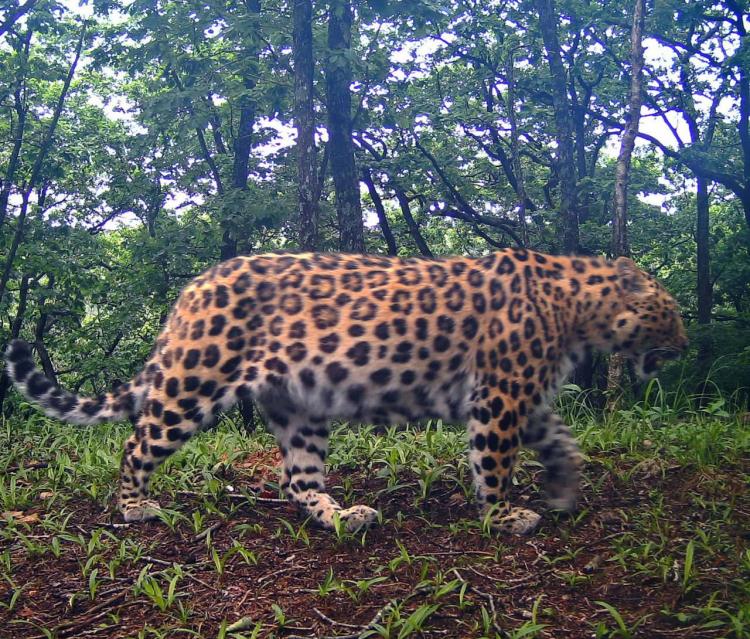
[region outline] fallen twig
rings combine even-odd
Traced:
[[[280,569],[268,574],[261,577],[256,582],[258,586],[262,585],[266,581],[272,579],[280,575],[288,572],[294,569],[294,567],[290,567],[288,568]]]
[[[93,616],[89,616],[81,620],[73,626],[61,630],[56,629],[52,632],[56,636],[65,637],[75,633],[75,636],[80,636],[80,629],[87,626],[111,613],[113,609],[109,608],[102,610]],[[116,605],[115,607],[117,610],[137,604],[143,605],[143,601],[136,599],[130,601],[126,601]]]
[[[248,629],[257,625],[257,621],[248,616],[241,618],[235,622],[226,627],[226,632],[233,633]]]
[[[504,634],[502,629],[498,624],[496,620],[496,612],[493,594],[483,592],[462,576],[457,568],[452,568],[450,572],[454,574],[462,584],[465,584],[469,590],[474,592],[488,601],[490,608],[492,624],[496,632],[501,636]]]
[[[484,551],[468,550],[456,550],[454,551],[432,551],[428,553],[431,556],[437,556],[466,555],[471,555],[491,557],[495,557],[498,553],[492,553]]]
[[[619,531],[609,534],[604,537],[592,540],[588,542],[583,544],[576,549],[580,550],[583,549],[587,549],[597,544],[605,542],[618,537],[621,537],[629,533],[628,529],[623,531]]]
[[[485,574],[471,566],[467,566],[460,569],[467,569],[483,579],[501,584],[504,591],[509,591],[538,584],[542,576],[551,571],[530,571],[524,578],[516,579],[500,578]]]
[[[194,540],[197,541],[203,539],[207,537],[214,532],[223,525],[223,521],[219,520],[219,521],[213,524],[201,532],[194,536]]]
[[[65,637],[75,632],[80,636],[80,630],[88,625],[110,613],[113,607],[117,608],[121,608],[142,602],[136,599],[119,603],[126,595],[128,591],[124,590],[119,592],[112,597],[97,604],[87,611],[85,617],[80,617],[63,622],[51,630],[53,636]],[[46,639],[48,635],[37,635],[30,638],[33,639]]]
[[[47,468],[49,464],[48,462],[34,462],[32,463],[8,467],[5,472],[10,473],[18,472],[20,470],[34,470]]]
[[[139,560],[147,563],[151,563],[166,566],[172,566],[173,562],[160,559],[149,556],[141,556]]]
[[[356,625],[337,621],[329,617],[316,608],[314,606],[312,609],[314,613],[324,621],[331,624],[331,625],[344,627],[349,628],[358,629],[361,627]]]
[[[366,625],[357,628],[356,632],[338,635],[318,636],[313,636],[289,635],[285,639],[360,639],[364,633],[380,622],[385,614],[393,608],[399,603],[404,604],[416,595],[432,590],[432,588],[427,586],[423,586],[417,588],[400,601],[397,599],[392,599],[384,605]]]

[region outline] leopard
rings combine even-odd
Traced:
[[[642,380],[655,376],[665,361],[678,358],[689,345],[677,303],[664,286],[626,257],[554,256],[517,247],[474,257],[423,258],[325,253],[271,253],[232,258],[207,270],[182,289],[142,370],[131,380],[98,397],[86,397],[67,392],[37,369],[30,344],[14,339],[6,350],[7,373],[21,393],[52,417],[82,426],[129,419],[136,425],[122,453],[118,506],[127,523],[158,518],[160,506],[148,493],[155,469],[200,430],[207,428],[240,400],[254,400],[277,441],[282,458],[279,490],[311,520],[324,528],[356,531],[377,523],[379,511],[365,505],[342,506],[326,490],[326,464],[332,423],[400,424],[434,420],[467,424],[469,461],[479,515],[495,532],[530,535],[542,519],[535,510],[511,505],[512,476],[522,446],[538,453],[548,507],[556,512],[576,510],[583,457],[572,431],[555,410],[554,398],[571,371],[590,352],[621,353]]]

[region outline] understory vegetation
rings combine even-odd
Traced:
[[[312,528],[278,493],[278,454],[272,437],[261,430],[250,436],[230,417],[190,442],[156,475],[154,489],[166,507],[159,522],[125,525],[115,514],[114,497],[121,446],[129,425],[80,428],[55,423],[27,407],[0,427],[0,628],[13,637],[430,637],[619,637],[750,638],[750,430],[746,416],[721,399],[698,408],[651,385],[644,400],[603,420],[572,385],[563,392],[562,410],[572,422],[586,456],[580,509],[570,518],[547,513],[535,537],[497,536],[475,519],[463,427],[439,423],[376,432],[372,427],[337,426],[332,436],[330,484],[333,496],[347,504],[364,503],[381,509],[380,526],[352,536],[341,529],[332,533]],[[516,475],[515,500],[541,510],[540,464],[526,455]]]

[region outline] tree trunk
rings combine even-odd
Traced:
[[[224,183],[219,169],[206,142],[204,130],[205,126],[198,126],[195,130],[203,158],[208,166],[215,185],[217,194],[222,198],[225,194]],[[228,226],[222,218],[221,223],[223,231],[220,249],[220,260],[224,261],[237,255],[237,241]],[[239,130],[236,138],[235,149],[233,184],[237,181],[237,146],[244,138],[242,133],[244,122],[241,108]],[[176,71],[172,70],[171,75],[176,87],[180,92],[184,92],[184,87]],[[193,113],[192,107],[188,105],[189,112]],[[248,153],[250,148],[248,144]]]
[[[726,4],[734,14],[736,27],[740,42],[740,48],[744,50],[744,55],[737,54],[737,73],[739,77],[738,87],[739,91],[739,133],[743,164],[741,202],[743,206],[746,222],[750,228],[750,70],[747,63],[748,43],[748,34],[745,25],[745,21],[747,14],[747,3],[736,0],[728,0]]]
[[[508,57],[506,66],[507,84],[507,109],[510,128],[512,163],[513,173],[515,177],[515,189],[517,196],[517,212],[519,224],[520,237],[524,247],[528,246],[529,242],[526,220],[526,209],[527,197],[523,172],[520,155],[519,137],[515,109],[514,57],[512,52]]]
[[[293,44],[294,66],[294,115],[297,134],[298,200],[299,212],[299,245],[302,250],[313,251],[319,248],[318,230],[319,214],[319,195],[317,169],[317,152],[315,142],[315,124],[313,83],[314,71],[312,21],[312,0],[294,0],[293,11]]]
[[[395,256],[398,254],[397,245],[385,212],[384,205],[375,185],[368,167],[362,167],[362,180],[367,187],[378,217],[380,227],[388,248],[388,255]]]
[[[421,254],[426,257],[435,257],[422,236],[418,225],[412,216],[409,201],[404,191],[400,188],[396,186],[395,193],[408,228]]]
[[[709,206],[708,181],[701,177],[697,177],[696,211],[697,215],[696,234],[697,256],[697,306],[698,322],[700,331],[698,342],[697,367],[698,371],[706,376],[702,382],[700,392],[705,394],[705,382],[713,361],[713,345],[709,327],[711,321],[712,301],[712,284],[710,276],[709,229]]]
[[[207,109],[210,113],[209,118],[209,122],[211,126],[211,131],[217,153],[223,155],[227,155],[227,150],[221,131],[221,123],[219,115],[209,96],[204,101]]]
[[[256,68],[258,57],[258,51],[254,49],[245,52],[247,66],[243,80],[243,84],[245,91],[239,100],[240,117],[233,147],[234,152],[232,178],[232,188],[246,192],[249,173],[249,157],[251,152],[253,127],[256,117],[256,105],[249,93],[256,85],[256,79],[251,71]],[[238,240],[231,227],[222,220],[224,229],[220,251],[220,257],[222,261],[236,257]],[[254,406],[251,400],[240,400],[239,409],[244,429],[249,433],[254,431],[256,426]],[[259,0],[245,0],[245,6],[248,13],[258,15],[261,11],[261,5]]]
[[[56,384],[57,382],[57,374],[52,363],[52,361],[44,341],[44,337],[48,329],[48,314],[42,310],[37,321],[35,329],[35,339],[34,344],[40,359],[45,376]]]
[[[576,203],[576,177],[573,147],[573,127],[566,85],[566,73],[562,61],[560,45],[557,32],[557,25],[559,18],[556,12],[553,0],[535,0],[539,16],[540,29],[547,55],[551,78],[552,96],[556,129],[557,153],[557,170],[560,182],[560,211],[562,227],[562,250],[566,253],[576,253],[579,248],[579,230]]]
[[[642,78],[644,61],[643,57],[642,38],[644,22],[645,0],[635,0],[631,36],[631,76],[628,112],[616,168],[613,216],[612,257],[630,255],[627,231],[627,190],[633,149],[638,131],[642,101]],[[612,411],[617,408],[622,392],[624,372],[624,360],[620,354],[612,354],[609,363],[607,391],[607,410]]]
[[[583,358],[579,364],[576,367],[571,377],[572,382],[584,390],[594,390],[595,363],[593,351],[587,350],[584,354]]]
[[[33,9],[38,0],[27,0],[24,4],[19,5],[7,15],[4,21],[0,25],[0,35],[4,34],[13,27],[20,18]]]
[[[326,81],[331,173],[333,178],[336,195],[336,204],[340,238],[339,246],[342,251],[364,253],[365,247],[358,175],[356,168],[352,135],[351,96],[350,88],[352,76],[350,59],[351,49],[352,10],[350,0],[331,0],[329,10],[328,35],[328,55],[326,69]]]
[[[218,167],[206,142],[205,133],[205,125],[196,127],[195,131],[203,157],[208,166],[216,187],[217,192],[219,196],[223,196],[225,192],[224,184]],[[184,86],[177,72],[173,69],[170,73],[175,86],[180,93],[184,92]],[[191,115],[195,114],[190,102],[187,107]]]

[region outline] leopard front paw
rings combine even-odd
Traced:
[[[498,513],[490,516],[489,524],[492,529],[496,531],[520,535],[528,535],[533,533],[536,529],[542,517],[533,511],[515,506],[508,514],[502,515]]]

